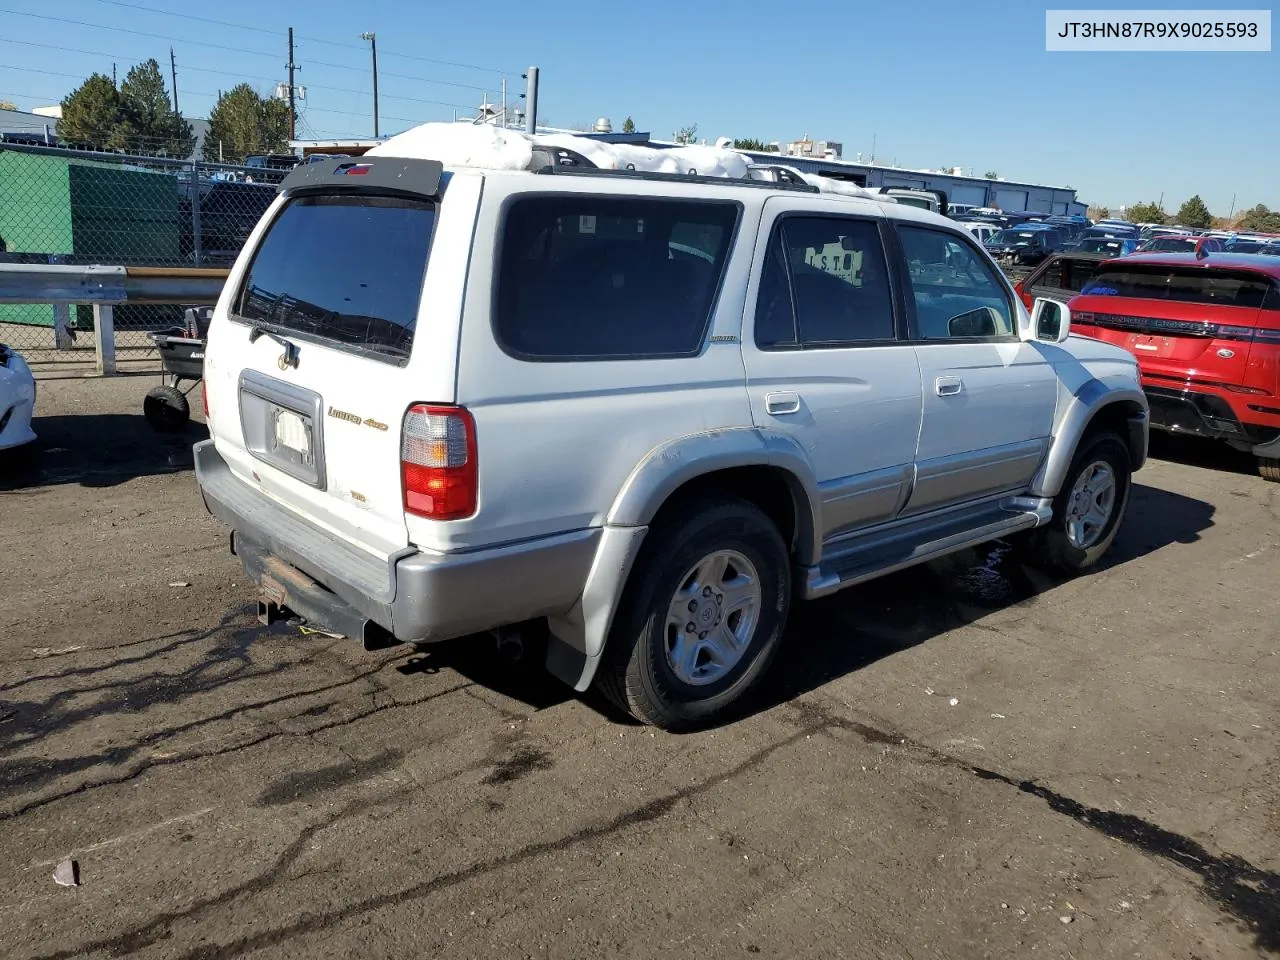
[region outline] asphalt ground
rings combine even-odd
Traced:
[[[0,955],[7,957],[548,957],[1225,958],[1280,954],[1280,486],[1260,480],[1248,459],[1211,444],[1155,439],[1155,458],[1138,475],[1128,518],[1103,570],[1065,583],[1022,569],[1000,544],[896,575],[801,608],[755,710],[720,729],[677,737],[631,723],[591,694],[579,698],[536,669],[506,665],[481,641],[367,654],[353,643],[255,623],[253,593],[227,549],[226,532],[204,512],[189,465],[202,426],[172,438],[154,435],[140,417],[142,395],[157,379],[42,381],[35,451],[0,462]],[[53,871],[68,856],[77,862],[79,887],[56,885]]]

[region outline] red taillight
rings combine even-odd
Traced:
[[[202,405],[204,420],[208,425],[210,417],[210,409],[209,405],[207,381],[202,381],[201,385]]]
[[[1034,301],[1029,292],[1025,289],[1022,281],[1017,281],[1014,286],[1014,290],[1029,311],[1034,308]]]
[[[402,426],[401,465],[404,508],[407,513],[435,520],[458,519],[472,515],[476,510],[478,480],[475,423],[469,411],[459,407],[415,404],[406,412]]]

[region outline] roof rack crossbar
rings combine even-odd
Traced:
[[[815,185],[728,177],[626,169],[608,169],[549,164],[533,170],[538,174],[563,176],[606,177],[654,181],[668,183],[682,183],[742,187],[808,193],[821,193]]]

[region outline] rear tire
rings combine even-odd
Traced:
[[[1117,536],[1128,502],[1131,486],[1131,464],[1127,447],[1117,434],[1106,430],[1085,438],[1072,462],[1060,492],[1053,503],[1053,517],[1050,523],[1031,532],[1022,542],[1023,557],[1032,565],[1054,573],[1070,576],[1085,572],[1094,567],[1111,546]]]
[[[633,571],[614,621],[597,681],[601,690],[612,702],[641,721],[672,731],[691,729],[721,719],[731,707],[738,706],[769,665],[781,641],[791,598],[790,556],[775,524],[755,505],[738,499],[702,499],[682,505],[653,529]]]
[[[1258,457],[1258,469],[1261,476],[1268,481],[1276,482],[1280,482],[1280,458],[1274,458]]]
[[[176,387],[165,385],[153,388],[147,395],[144,401],[144,416],[155,431],[169,433],[178,432],[185,428],[190,419],[190,410],[187,398]]]

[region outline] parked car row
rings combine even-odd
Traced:
[[[1050,256],[1014,287],[1028,308],[1040,298],[1068,301],[1072,331],[1124,347],[1137,357],[1151,412],[1151,427],[1165,431],[1217,439],[1257,457],[1261,476],[1280,483],[1280,258],[1276,243],[1267,243],[1265,252],[1206,251],[1141,253],[1118,257],[1075,250]]]
[[[1136,253],[1194,253],[1202,255],[1229,252],[1280,256],[1280,237],[1190,231],[1186,228],[1145,226],[1115,219],[1101,219],[1093,223],[1082,217],[1055,216],[1021,222],[999,228],[991,218],[968,215],[963,218],[963,225],[978,238],[997,261],[1005,265],[1032,266],[1057,252],[1105,253],[1120,256]]]

